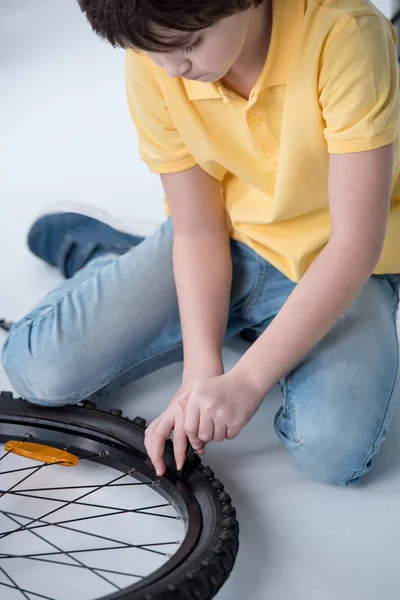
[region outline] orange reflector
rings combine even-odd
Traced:
[[[5,445],[6,451],[28,458],[50,464],[58,463],[62,466],[73,466],[77,465],[79,461],[78,457],[65,451],[45,445],[29,442],[10,440]]]

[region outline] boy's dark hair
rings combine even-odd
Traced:
[[[209,27],[224,18],[258,5],[262,4],[263,0],[78,0],[81,9],[85,14],[94,31],[101,37],[109,42],[115,47],[132,47],[147,51],[157,51],[178,49],[189,38],[192,33]],[[171,31],[177,34],[171,36]]]

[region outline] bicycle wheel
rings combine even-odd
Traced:
[[[0,457],[0,585],[2,600],[18,598],[58,600],[150,600],[208,600],[214,596],[226,580],[234,565],[238,549],[238,525],[230,497],[211,469],[203,466],[197,455],[183,480],[178,478],[171,443],[167,443],[164,458],[167,468],[165,476],[158,478],[144,449],[145,420],[138,418],[131,420],[122,417],[122,412],[114,409],[108,413],[97,410],[95,403],[88,402],[82,407],[46,408],[30,404],[3,391],[0,395],[0,444],[6,445]],[[145,494],[145,506],[138,506],[133,497],[138,492]],[[43,577],[43,565],[49,565],[49,576]],[[150,542],[143,543],[144,534],[149,534]],[[177,538],[173,526],[182,531]],[[162,533],[161,523],[166,524],[166,532]],[[136,534],[141,539],[131,541]],[[99,528],[106,523],[105,532]]]

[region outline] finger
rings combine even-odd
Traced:
[[[226,435],[226,439],[231,440],[238,436],[241,430],[240,428],[228,427]]]
[[[227,428],[226,424],[222,421],[214,421],[214,433],[213,440],[216,442],[221,442],[225,440],[226,438],[227,432]]]
[[[200,415],[199,428],[198,433],[198,437],[203,444],[208,442],[212,440],[214,436],[214,422],[211,417],[201,411]]]
[[[152,436],[161,419],[161,417],[159,417],[154,420],[151,423],[146,429],[145,433],[144,442],[148,455],[149,453],[149,447],[148,447],[151,442]]]
[[[173,441],[175,459],[178,470],[181,470],[186,457],[187,446],[188,440],[184,427],[185,414],[183,409],[177,407],[175,414],[175,423]]]
[[[166,470],[163,458],[165,443],[171,434],[174,427],[174,416],[168,416],[161,419],[158,425],[154,430],[149,441],[149,445],[148,452],[158,476],[162,476]]]
[[[202,447],[203,445],[202,441],[198,438],[198,433],[200,417],[200,410],[194,405],[189,404],[185,410],[185,417],[184,428],[187,435],[192,446],[196,450]]]

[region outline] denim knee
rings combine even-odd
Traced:
[[[359,462],[357,459],[356,450],[350,447],[346,449],[333,448],[326,440],[317,439],[312,442],[303,441],[299,442],[297,451],[290,452],[293,464],[298,471],[308,478],[318,482],[342,486],[347,487],[355,485],[370,469],[372,465],[372,460],[369,456],[369,451]]]
[[[287,410],[282,407],[275,418],[275,428],[278,435],[285,445],[295,468],[304,476],[317,482],[337,485],[347,487],[355,485],[372,467],[372,457],[378,453],[380,445],[386,437],[386,431],[382,432],[379,438],[379,443],[374,444],[374,440],[363,439],[355,431],[353,436],[343,436],[334,423],[329,424],[324,423],[314,427],[298,428],[298,424],[293,429],[293,422],[289,415]]]
[[[35,334],[34,330],[35,320],[23,320],[12,327],[2,350],[2,362],[6,373],[14,389],[19,395],[32,403],[49,406],[61,406],[69,404],[75,404],[81,399],[77,393],[77,386],[73,373],[79,362],[79,357],[75,356],[72,365],[71,358],[67,353],[63,356],[55,350],[50,341],[47,345],[44,339],[33,353],[32,349],[32,338]]]

